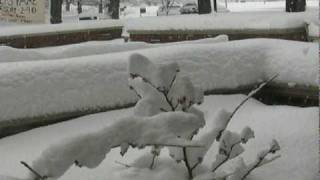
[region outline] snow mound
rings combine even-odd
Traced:
[[[213,38],[210,38],[193,41],[185,41],[173,43],[155,44],[150,44],[143,42],[129,42],[125,43],[123,39],[120,39],[108,41],[93,41],[76,44],[68,45],[53,47],[40,48],[28,49],[22,49],[14,48],[6,46],[0,46],[0,62],[12,62],[25,61],[48,60],[52,60],[69,58],[94,55],[105,54],[128,51],[149,48],[175,45],[192,43],[193,44],[202,44],[213,43],[224,42],[228,41],[228,36],[224,35],[220,35]]]
[[[174,63],[179,64],[181,76],[188,76],[194,85],[205,91],[217,89],[236,88],[243,86],[255,84],[261,80],[267,79],[278,73],[279,77],[274,82],[279,83],[295,83],[299,85],[305,85],[318,86],[318,45],[314,43],[267,39],[252,39],[246,40],[215,43],[199,44],[195,46],[191,43],[166,46],[115,53],[88,56],[46,61],[6,63],[0,63],[0,121],[67,112],[124,106],[136,102],[137,98],[134,92],[128,87],[127,70],[129,57],[134,53],[142,54],[155,64],[160,64],[164,65]]]
[[[189,146],[194,146],[199,144],[176,137],[182,135],[180,134],[190,133],[199,128],[204,126],[204,122],[194,115],[189,113],[179,112],[168,112],[150,117],[134,117],[136,116],[121,119],[108,127],[94,133],[85,134],[67,139],[46,149],[39,158],[33,162],[33,168],[41,175],[53,178],[57,178],[63,175],[68,168],[75,163],[78,166],[85,166],[89,168],[95,168],[104,160],[107,153],[113,148],[121,146],[123,148],[127,149],[129,145],[141,148],[148,145]],[[35,178],[31,172],[31,179]],[[122,151],[122,156],[126,150]],[[124,144],[129,144],[125,146]]]

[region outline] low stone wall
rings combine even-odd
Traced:
[[[20,35],[4,36],[0,36],[0,44],[9,46],[17,48],[35,48],[53,46],[63,45],[84,42],[89,41],[106,40],[110,40],[118,38],[121,38],[122,31],[122,27],[113,27],[101,28],[93,29],[91,28],[87,30],[86,29],[70,31],[61,31],[46,33],[40,33]]]
[[[291,105],[304,107],[313,106],[318,106],[319,102],[318,87],[307,87],[301,86],[289,87],[285,84],[272,84],[265,87],[258,93],[253,97],[264,103],[270,105]],[[26,131],[31,129],[72,119],[86,115],[118,109],[131,107],[135,105],[135,103],[132,103],[121,106],[113,107],[104,107],[93,109],[74,111],[76,112],[66,112],[54,114],[45,115],[36,117],[29,117],[18,119],[3,121],[0,122],[0,138],[1,138],[21,132]],[[218,89],[207,91],[206,90],[205,95],[222,94],[247,94],[253,89],[255,85],[240,87],[236,89]]]
[[[184,30],[186,31],[180,30],[156,31],[143,31],[145,30],[137,31],[127,31],[130,35],[130,41],[142,41],[152,43],[162,43],[182,41],[189,40],[194,40],[206,38],[214,37],[221,34],[225,34],[229,36],[229,40],[238,40],[252,38],[270,38],[292,40],[303,41],[307,41],[307,36],[305,26],[300,28],[288,29],[281,29],[259,30],[250,29],[238,30],[227,30],[229,29],[222,30],[214,30],[198,31]]]

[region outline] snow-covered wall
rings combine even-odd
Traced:
[[[133,50],[150,48],[155,47],[166,46],[176,44],[174,45],[190,43],[195,44],[200,44],[222,42],[228,41],[228,36],[224,35],[219,35],[218,37],[212,38],[203,39],[195,41],[186,41],[173,43],[163,44],[153,44],[142,42],[130,42],[124,43],[124,39],[119,39],[107,41],[92,41],[83,43],[68,45],[52,47],[42,48],[26,49],[22,49],[14,48],[6,46],[0,46],[0,63],[3,62],[31,61],[40,60],[52,60],[69,58],[74,57],[86,56],[102,54],[106,54]]]
[[[304,28],[305,22],[308,21],[317,21],[318,15],[318,11],[310,10],[310,11],[298,13],[272,12],[247,12],[235,13],[237,12],[229,13],[219,13],[207,15],[189,15],[164,17],[154,17],[131,19],[126,22],[126,28],[129,33],[135,33],[139,31],[155,31],[159,32],[164,31],[190,30],[195,31],[229,30],[240,31],[251,31],[266,30],[264,31],[273,30],[287,30],[298,28]]]
[[[206,90],[226,88],[236,88],[242,86],[254,84],[276,73],[281,74],[275,82],[317,86],[318,62],[318,45],[311,43],[265,39],[246,40],[216,43],[197,44],[197,46],[188,43],[175,45],[170,45],[138,50],[55,60],[4,63],[0,63],[0,121],[30,117],[34,117],[59,113],[89,110],[108,107],[123,106],[135,102],[137,98],[127,85],[128,81],[127,65],[128,57],[134,52],[141,53],[156,63],[163,63],[176,62],[180,65],[182,73],[188,75],[195,84]]]
[[[44,34],[51,34],[59,32],[70,32],[87,30],[102,29],[114,28],[123,27],[124,23],[120,20],[102,20],[100,21],[87,21],[74,23],[54,24],[28,25],[18,26],[20,27],[15,26],[1,27],[0,32],[0,37],[17,36],[25,35]]]

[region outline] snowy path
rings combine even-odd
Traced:
[[[229,127],[230,130],[240,131],[244,126],[249,125],[255,130],[256,138],[250,142],[244,147],[248,150],[243,155],[245,160],[252,161],[255,153],[267,146],[270,141],[274,138],[278,139],[282,149],[281,151],[282,157],[273,163],[255,171],[252,175],[251,180],[270,180],[270,176],[275,180],[316,180],[318,173],[317,165],[318,153],[318,132],[316,127],[318,127],[318,108],[301,108],[285,106],[266,106],[254,100],[250,100],[238,113],[232,121]],[[65,138],[98,130],[103,128],[111,122],[123,117],[131,115],[133,109],[124,109],[122,110],[112,111],[79,118],[74,120],[29,131],[0,140],[0,164],[1,162],[0,174],[14,176],[24,178],[28,172],[19,162],[23,160],[31,164],[32,160],[39,156],[41,152],[51,144],[61,141]],[[158,168],[151,172],[147,169],[125,168],[113,162],[116,160],[130,164],[134,162],[135,166],[142,166],[148,163],[143,155],[150,150],[143,150],[139,151],[130,149],[129,153],[123,158],[119,154],[119,149],[116,149],[111,152],[100,166],[95,169],[89,169],[72,167],[60,180],[103,180],[107,179],[118,180],[142,180],[146,179],[161,180],[183,180],[186,175],[181,165],[176,165],[174,161],[169,159],[166,151],[162,152],[161,160],[158,163]],[[230,96],[212,96],[206,97],[204,103],[201,107],[205,114],[207,122],[209,125],[220,108],[225,108],[231,110],[245,97],[242,95],[232,95]],[[211,148],[205,161],[206,166],[211,163],[215,154]],[[0,180],[5,179],[0,176]]]

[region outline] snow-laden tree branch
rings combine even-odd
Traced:
[[[32,168],[37,172],[43,176],[54,178],[58,178],[64,174],[72,164],[76,163],[80,167],[84,166],[90,168],[95,168],[104,160],[106,155],[112,148],[121,147],[121,155],[125,154],[129,146],[141,148],[148,146],[168,146],[179,147],[190,146],[197,147],[202,145],[196,142],[192,142],[178,137],[186,133],[190,133],[203,126],[203,122],[194,114],[181,112],[168,112],[149,117],[140,117],[134,116],[121,119],[101,130],[94,133],[86,134],[67,139],[63,141],[53,145],[44,151],[39,158],[32,163]],[[30,174],[31,179],[35,179],[36,177],[34,173]]]

